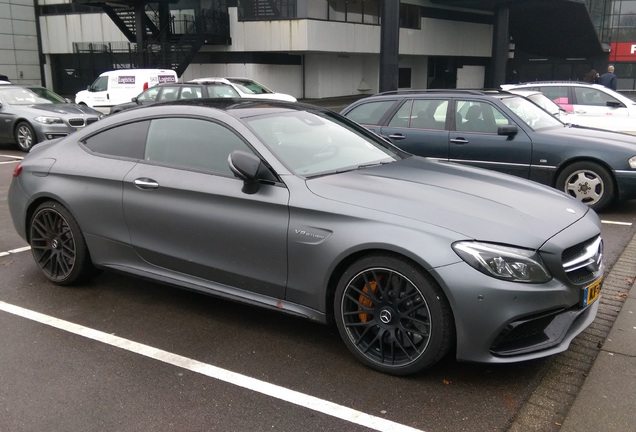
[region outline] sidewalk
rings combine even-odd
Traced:
[[[513,421],[507,432],[624,432],[636,429],[636,290],[630,291],[636,277],[636,236],[634,236],[605,279],[601,294],[599,310],[596,320],[574,340],[567,351],[554,357],[540,383]]]

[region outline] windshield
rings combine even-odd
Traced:
[[[292,112],[280,112],[244,119],[252,130],[287,167],[295,174],[308,177],[345,171],[368,165],[390,162],[403,158],[398,150],[378,139],[374,139],[337,118],[323,113],[315,113],[304,111],[294,111]]]
[[[553,115],[558,115],[561,111],[561,107],[547,97],[541,93],[538,93],[527,96],[530,100],[538,105]]]
[[[66,100],[61,96],[46,88],[42,87],[29,87],[27,88],[41,97],[53,103],[66,103]]]
[[[0,93],[2,97],[8,104],[13,105],[22,105],[45,104],[49,104],[53,103],[51,100],[47,99],[32,91],[26,88],[19,88],[13,87],[11,88],[0,88]]]
[[[563,123],[538,106],[536,104],[521,96],[512,96],[501,98],[501,101],[517,115],[522,120],[529,126],[535,130],[540,129],[558,126],[563,126]]]
[[[254,81],[246,79],[237,79],[233,78],[228,80],[235,85],[238,89],[244,93],[251,94],[269,94],[274,93],[264,86]]]

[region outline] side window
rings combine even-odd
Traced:
[[[464,101],[458,100],[456,104],[456,127],[458,131],[474,132],[479,133],[497,133],[498,127],[496,120],[496,116],[502,115],[493,106],[487,103],[478,101]]]
[[[91,86],[91,90],[95,92],[104,91],[108,90],[108,76],[101,76],[103,77],[98,77]]]
[[[138,101],[143,102],[151,102],[155,101],[159,92],[160,88],[158,87],[152,87],[139,95],[137,98]]]
[[[445,128],[446,117],[448,108],[448,100],[414,100],[410,125],[411,128],[417,128],[437,130],[444,130]]]
[[[169,87],[165,86],[161,88],[161,91],[157,100],[160,101],[169,101],[176,100],[179,89],[178,87]]]
[[[105,155],[112,156],[136,159],[143,159],[146,136],[150,122],[148,121],[143,121],[126,124],[109,129],[92,136],[83,141],[84,145],[93,152]]]
[[[540,87],[539,90],[551,100],[558,104],[570,104],[568,87],[560,86],[548,86],[544,87]]]
[[[201,91],[200,87],[196,86],[198,87],[181,87],[181,91],[179,95],[179,99],[190,99],[201,98]]]
[[[228,155],[235,150],[253,152],[242,139],[231,130],[214,122],[199,119],[181,118],[163,118],[152,120],[148,132],[145,153],[145,160],[173,165],[196,170],[213,171],[232,175],[228,162]]]
[[[347,113],[345,117],[362,124],[375,125],[379,125],[382,118],[391,108],[394,105],[395,101],[391,100],[386,100],[382,101],[378,101],[366,103],[357,106]]]
[[[607,102],[615,102],[620,104],[620,101],[608,94],[597,89],[581,87],[575,87],[574,91],[576,103],[582,105],[603,106],[607,106]]]
[[[209,97],[214,98],[218,98],[229,97],[236,98],[240,97],[237,91],[229,85],[220,83],[218,84],[213,84],[207,85],[207,89]]]
[[[392,118],[388,124],[389,127],[398,128],[407,128],[412,118],[415,114],[412,109],[413,101],[411,100],[406,100],[406,102],[402,104],[398,110]]]

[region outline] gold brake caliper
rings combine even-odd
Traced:
[[[370,308],[373,307],[373,303],[367,295],[369,294],[369,290],[375,293],[377,290],[377,281],[371,281],[364,286],[363,290],[362,290],[364,294],[359,294],[359,302],[366,307]],[[369,314],[364,312],[359,314],[359,318],[362,323],[366,323],[369,319]],[[362,310],[362,306],[359,306],[358,310]]]

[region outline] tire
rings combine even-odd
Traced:
[[[567,194],[597,211],[601,210],[613,201],[615,197],[615,193],[614,182],[612,176],[608,170],[596,163],[592,162],[577,162],[565,167],[558,177],[556,183],[556,188],[563,191]]]
[[[431,276],[406,259],[386,254],[366,256],[350,266],[341,277],[336,288],[334,307],[336,325],[345,344],[355,357],[364,364],[383,373],[400,376],[419,372],[437,363],[449,350],[455,339],[454,325],[450,307],[441,289]]]
[[[20,150],[27,152],[38,142],[34,131],[30,124],[26,121],[22,121],[17,124],[14,134],[15,140]]]
[[[51,281],[60,285],[71,285],[87,281],[97,273],[92,264],[84,237],[76,221],[67,209],[58,203],[49,201],[38,206],[30,221],[29,228],[29,237],[33,256],[42,273]]]

